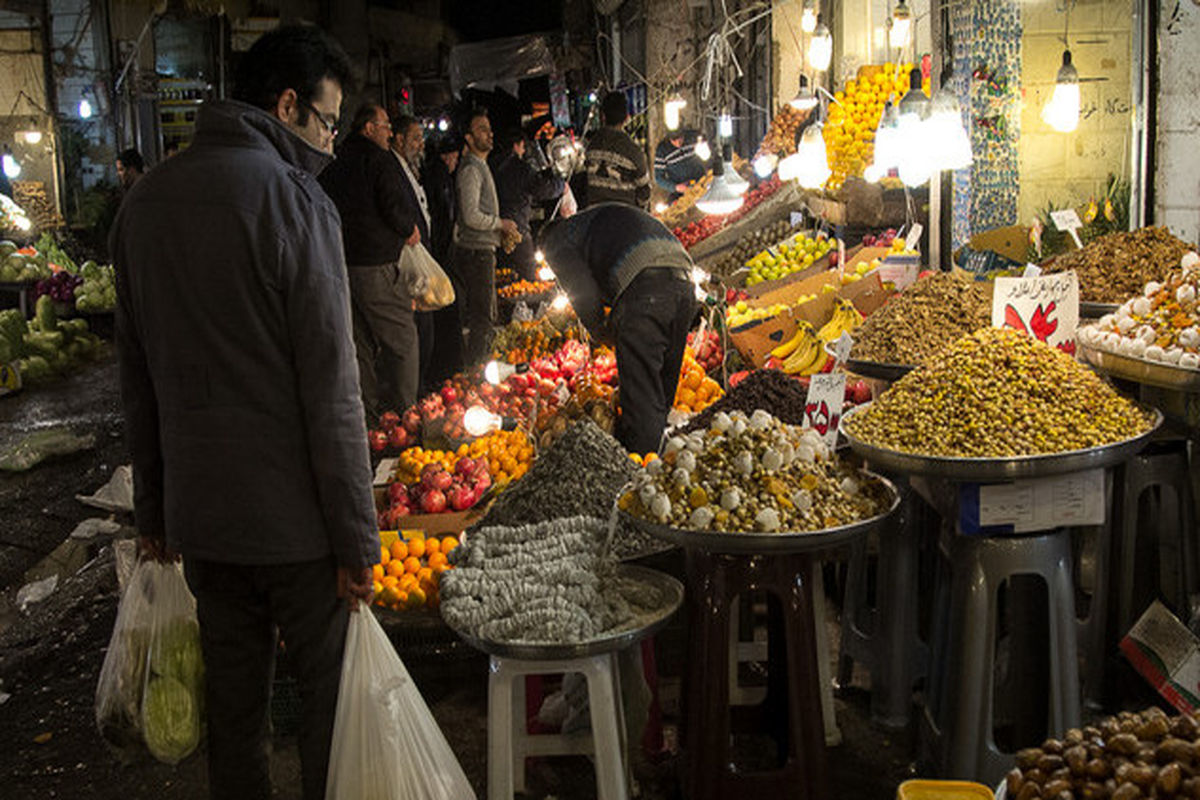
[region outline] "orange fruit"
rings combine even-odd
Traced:
[[[410,574],[416,574],[421,567],[420,560],[414,556],[410,556],[404,560],[403,565],[404,571]]]
[[[395,576],[397,577],[405,573],[405,562],[399,559],[393,559],[386,565],[386,574],[390,576]]]
[[[394,587],[384,587],[383,591],[380,594],[380,601],[385,604],[390,605],[396,603],[399,599],[399,591]]]
[[[435,552],[429,556],[428,560],[429,568],[434,569],[439,565],[445,566],[448,562],[447,556],[443,553],[439,552]]]
[[[416,574],[419,583],[422,584],[432,581],[433,574],[431,569],[428,567],[421,567]]]
[[[381,581],[373,581],[372,587],[374,595],[379,595],[383,591],[384,587]]]
[[[418,586],[418,581],[415,574],[406,574],[399,579],[398,587],[401,591],[411,591],[411,589]]]
[[[418,608],[424,605],[426,600],[426,592],[422,589],[418,587],[411,590],[408,594],[407,603],[407,607],[412,608]]]
[[[424,539],[418,538],[409,539],[407,544],[408,548],[408,555],[419,559],[426,553],[426,543]]]
[[[388,548],[381,546],[381,563],[386,565],[390,558],[390,552]]]
[[[384,564],[377,564],[372,566],[373,580],[377,581],[381,581],[385,574]]]
[[[397,576],[388,574],[379,582],[385,587],[396,587],[399,583],[399,579]]]
[[[410,555],[409,548],[403,539],[397,539],[391,546],[391,558],[402,561]]]
[[[447,536],[442,539],[441,548],[442,553],[448,554],[457,547],[459,546],[459,542],[454,536]]]
[[[428,557],[438,553],[440,549],[440,541],[435,538],[427,538],[425,541],[425,548],[426,556]]]

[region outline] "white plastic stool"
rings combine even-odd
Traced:
[[[616,652],[575,659],[535,661],[490,656],[488,691],[488,800],[511,800],[515,791],[525,790],[525,758],[532,756],[593,754],[599,800],[628,800],[629,795],[625,756],[624,725]],[[527,733],[525,709],[525,676],[570,673],[583,673],[587,684],[592,734],[553,734],[531,735]]]

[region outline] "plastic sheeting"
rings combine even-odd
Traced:
[[[457,45],[451,49],[449,60],[449,74],[451,87],[455,96],[459,96],[464,88],[471,88],[489,91],[500,88],[516,98],[519,80],[552,74],[557,69],[543,36],[525,35],[490,40],[482,42]]]

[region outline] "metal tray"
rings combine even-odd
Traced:
[[[662,593],[666,599],[653,618],[638,627],[606,634],[583,642],[572,643],[524,642],[503,642],[481,639],[456,629],[455,633],[473,647],[490,655],[526,660],[562,660],[582,658],[623,650],[640,640],[655,633],[665,626],[681,605],[684,597],[684,587],[677,579],[656,570],[629,564],[619,564],[617,570],[621,577],[642,583]]]
[[[1150,429],[1136,437],[1101,447],[1050,454],[1005,458],[942,457],[883,449],[863,442],[851,434],[846,423],[871,404],[865,404],[843,414],[840,431],[848,440],[852,449],[866,460],[870,466],[896,473],[946,479],[959,482],[1001,482],[1025,478],[1036,478],[1106,467],[1121,463],[1139,452],[1164,420],[1160,411],[1140,406],[1144,411],[1153,411],[1154,421]]]
[[[1081,319],[1098,319],[1106,314],[1115,313],[1121,304],[1080,301],[1079,310]]]
[[[1187,392],[1200,392],[1200,370],[1190,369],[1130,356],[1116,354],[1080,344],[1079,349],[1086,361],[1110,376],[1153,386]]]
[[[882,483],[889,493],[891,500],[886,511],[876,516],[843,526],[815,531],[770,533],[752,532],[699,531],[678,529],[638,518],[623,511],[619,512],[633,524],[645,531],[684,548],[692,548],[712,553],[746,555],[790,554],[831,549],[879,527],[895,513],[900,504],[900,495],[892,483],[881,476],[865,471],[872,478]]]
[[[845,367],[848,371],[864,377],[890,381],[898,380],[917,367],[913,365],[894,364],[849,358],[845,363]]]

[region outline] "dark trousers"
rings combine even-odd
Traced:
[[[435,381],[431,372],[431,362],[434,350],[436,332],[433,311],[417,311],[415,315],[419,344],[419,384],[421,396],[429,392]]]
[[[522,231],[522,241],[516,245],[511,253],[505,253],[501,249],[497,254],[498,266],[506,267],[514,270],[518,279],[532,281],[536,280],[537,264],[535,258],[535,249],[532,234],[527,231]]]
[[[466,301],[463,307],[463,321],[468,330],[464,353],[465,364],[469,367],[484,360],[488,354],[488,349],[496,319],[496,304],[495,273],[496,259],[494,250],[469,249],[455,245],[452,250],[452,261],[454,271],[462,283]]]
[[[419,376],[419,342],[412,301],[400,276],[398,264],[390,263],[376,266],[350,266],[348,270],[351,293],[353,331],[363,403],[369,426],[373,425],[383,411],[392,410],[400,413],[417,401]]]
[[[658,450],[678,382],[686,339],[696,308],[693,283],[675,270],[652,268],[641,272],[619,297],[612,313],[616,339],[616,355],[620,390],[619,395],[620,415],[616,428],[616,437],[627,450],[642,454]]]
[[[299,742],[304,800],[323,799],[349,612],[346,600],[336,597],[336,566],[332,557],[313,561],[280,565],[241,565],[191,559],[184,560],[185,576],[196,599],[205,667],[210,795],[215,800],[267,800],[271,794],[269,770],[269,709],[277,636],[282,634],[293,676],[299,684],[303,705]]]

